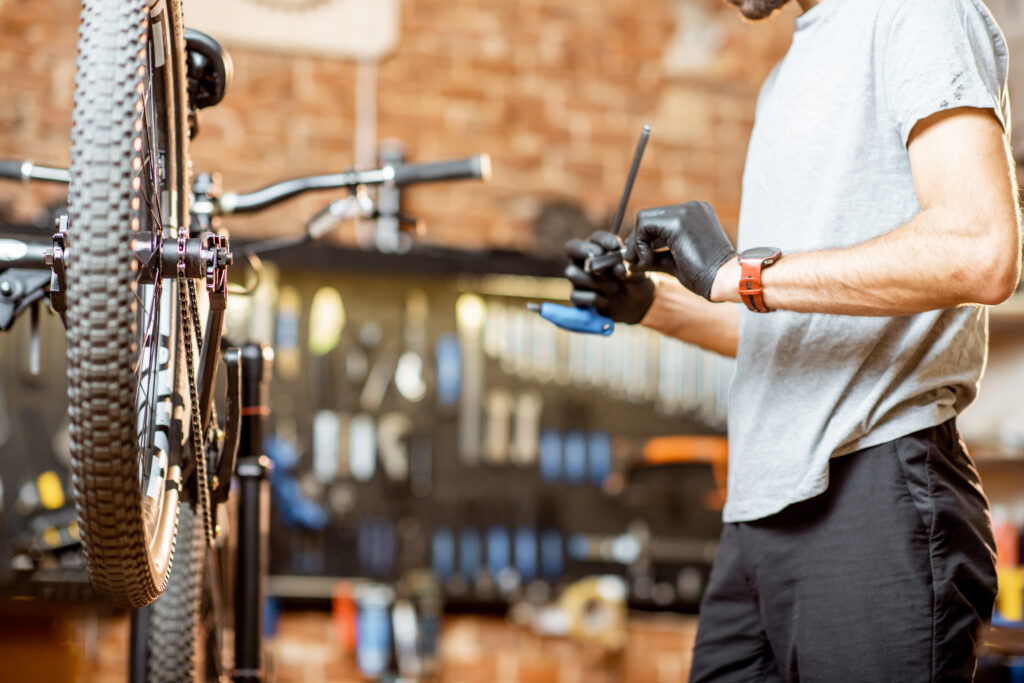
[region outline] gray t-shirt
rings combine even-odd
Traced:
[[[1009,131],[1006,45],[996,24],[980,0],[825,0],[798,18],[792,46],[762,87],[746,163],[739,223],[739,247],[774,246],[792,254],[854,245],[898,228],[920,212],[905,143],[916,122],[936,112],[957,107],[991,108]],[[784,312],[760,314],[742,310],[737,368],[730,395],[728,499],[723,513],[726,522],[759,519],[822,492],[828,485],[828,459],[942,423],[973,401],[987,355],[987,310],[979,305],[897,317],[862,317]]]

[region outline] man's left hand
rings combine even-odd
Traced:
[[[694,202],[642,210],[637,215],[636,229],[627,241],[626,259],[642,270],[657,270],[672,274],[688,289],[712,301],[712,286],[721,266],[735,256],[736,252],[725,233],[710,203]],[[656,249],[660,246],[668,246],[667,251]]]

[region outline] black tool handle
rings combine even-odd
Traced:
[[[14,160],[0,159],[0,177],[5,178],[19,180],[25,180],[23,173],[24,161],[20,160]]]
[[[402,164],[394,167],[394,183],[399,186],[416,183],[468,179],[487,179],[490,175],[490,155],[483,154],[464,159],[416,164]]]
[[[630,169],[621,199],[609,231],[613,234],[618,235],[622,223],[639,167],[650,133],[650,126],[645,124],[643,128],[635,150]]]
[[[614,266],[622,262],[624,257],[624,249],[622,249],[595,256],[588,257],[585,262],[585,271],[593,273],[598,273]]]

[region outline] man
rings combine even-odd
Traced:
[[[987,504],[953,419],[974,398],[987,353],[987,308],[1009,297],[1019,281],[1021,245],[1014,173],[1008,146],[1007,53],[1001,33],[980,0],[797,0],[801,7],[791,48],[762,87],[744,173],[737,255],[709,205],[697,202],[641,211],[625,254],[634,267],[590,276],[580,268],[585,257],[621,247],[615,238],[602,233],[566,244],[574,303],[738,358],[729,407],[730,464],[723,536],[701,610],[691,681],[948,681],[972,679],[979,626],[990,618],[995,591],[994,550]],[[728,0],[752,20],[766,17],[788,0]]]

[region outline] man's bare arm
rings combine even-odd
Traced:
[[[712,303],[684,288],[676,278],[657,273],[652,275],[657,283],[655,300],[640,324],[660,332],[725,356],[735,357],[737,351],[739,332],[738,305]]]
[[[849,248],[794,254],[784,254],[783,258],[763,272],[764,300],[770,308],[806,312],[861,315],[901,315],[969,303],[998,304],[1013,292],[1020,277],[1021,241],[1014,165],[1001,127],[991,110],[962,108],[936,114],[916,124],[908,145],[914,181],[922,210],[913,220],[887,234]],[[732,259],[718,270],[712,292],[712,300],[738,302],[739,265]]]

